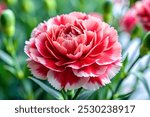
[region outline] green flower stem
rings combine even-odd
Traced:
[[[3,43],[6,50],[8,54],[12,57],[15,64],[14,64],[10,67],[14,67],[16,70],[16,77],[19,79],[23,79],[24,77],[24,73],[20,66],[20,65],[17,58],[16,57],[16,51],[14,47],[13,40],[13,38],[9,37],[7,37],[3,35]]]
[[[22,70],[20,65],[18,61],[17,60],[16,56],[13,56],[15,62],[14,66],[16,70],[16,73],[17,77],[16,75],[17,78],[22,80],[22,78],[23,80],[25,75],[23,71],[24,70]]]
[[[131,65],[128,70],[127,73],[129,73],[138,60],[142,57],[139,55],[136,59]]]
[[[148,68],[150,63],[150,55],[147,60],[146,65],[144,70]]]
[[[68,90],[67,92],[68,100],[72,100],[72,99],[74,95],[74,90]]]
[[[113,99],[115,94],[116,94],[120,87],[124,79],[125,78],[121,78],[115,89],[115,90],[112,94],[110,98],[111,101]]]
[[[65,100],[69,99],[68,98],[65,90],[63,89],[60,91],[64,99]]]
[[[141,57],[140,54],[136,59],[131,65],[129,68],[126,73],[128,73],[122,78],[121,78],[115,89],[114,93],[113,91],[111,98],[110,96],[111,101],[114,97],[114,96],[118,91],[123,82],[125,78],[130,72],[133,67]]]
[[[13,39],[12,37],[7,37],[3,35],[2,39],[3,37],[3,43],[6,50],[11,56],[14,56],[16,53],[14,48]]]
[[[78,96],[82,90],[84,88],[79,88],[72,99],[75,100]]]

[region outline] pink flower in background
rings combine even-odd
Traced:
[[[106,84],[110,83],[110,79],[113,78],[120,69],[121,65],[121,47],[119,41],[118,43],[118,38],[116,30],[114,28],[103,22],[98,18],[82,13],[76,12],[72,13],[58,16],[50,19],[46,22],[42,23],[37,27],[32,32],[30,40],[26,42],[25,53],[29,56],[28,60],[28,65],[31,70],[32,74],[39,78],[44,80],[48,80],[56,89],[60,89],[64,88],[65,90],[70,89],[74,89],[82,87],[88,89],[94,90]]]
[[[128,10],[126,14],[122,17],[121,22],[121,27],[127,32],[131,32],[133,30],[136,25],[138,20],[137,19],[136,12],[134,8],[132,8]]]
[[[135,7],[137,14],[138,17],[140,22],[141,22],[144,28],[149,31],[150,29],[150,0],[145,0],[141,1],[138,1],[135,5]]]
[[[0,3],[0,16],[2,13],[7,7],[5,3]]]

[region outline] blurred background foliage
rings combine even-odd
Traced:
[[[122,32],[119,26],[119,20],[121,16],[119,15],[116,16],[113,12],[113,8],[115,5],[114,1],[109,3],[105,0],[0,0],[0,4],[6,4],[6,9],[10,9],[14,13],[15,17],[14,25],[15,29],[9,29],[10,33],[14,33],[10,31],[15,30],[14,35],[5,34],[2,28],[0,30],[0,99],[57,99],[61,99],[60,93],[54,90],[50,86],[47,81],[41,81],[33,78],[29,79],[29,76],[32,76],[27,66],[26,61],[27,56],[25,55],[24,50],[25,41],[29,39],[32,31],[34,27],[36,27],[39,23],[47,20],[51,17],[61,14],[69,13],[73,11],[77,11],[89,13],[97,12],[103,16],[103,19],[118,30],[119,35],[122,35]],[[126,47],[123,46],[123,66],[120,73],[113,79],[111,84],[105,86],[96,91],[82,91],[76,99],[135,99],[131,98],[134,93],[137,89],[138,83],[140,82],[143,84],[146,91],[150,98],[150,92],[148,83],[143,77],[143,71],[149,69],[149,59],[147,60],[147,64],[139,70],[140,72],[136,74],[136,77],[131,85],[131,88],[125,92],[122,90],[130,87],[126,86],[122,85],[122,84],[128,75],[129,69],[127,68],[135,64],[133,58],[128,56],[128,54],[125,54]],[[135,1],[131,0],[131,2],[128,1],[127,8],[131,5],[129,4]],[[131,41],[129,36],[129,42],[133,42]],[[142,33],[144,36],[145,32]],[[141,35],[140,39],[143,38]],[[121,36],[118,37],[121,38]]]

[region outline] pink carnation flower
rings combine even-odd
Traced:
[[[116,30],[114,28],[103,22],[98,18],[82,13],[76,12],[72,13],[58,16],[50,19],[46,22],[42,23],[37,27],[32,32],[30,40],[26,42],[25,52],[29,57],[28,61],[28,65],[31,70],[32,74],[39,78],[44,80],[48,80],[51,84],[53,86],[57,89],[61,90],[63,87],[65,90],[76,89],[82,87],[86,89],[90,89],[94,90],[109,83],[111,78],[114,77],[119,70],[121,66],[121,47],[119,41],[118,43],[118,38]]]
[[[144,28],[148,31],[150,31],[150,0],[142,0],[144,1],[140,1],[135,4],[135,8],[136,8],[137,15]]]
[[[122,17],[121,22],[121,27],[127,32],[131,32],[133,30],[137,23],[137,19],[136,12],[134,8],[132,8],[128,10],[126,14]]]
[[[5,3],[0,3],[0,16],[2,13],[7,7]]]

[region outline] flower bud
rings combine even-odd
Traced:
[[[44,0],[43,3],[44,1],[44,6],[46,10],[55,10],[57,6],[56,1],[57,0]]]
[[[14,35],[15,29],[15,17],[13,12],[9,9],[5,10],[1,15],[0,20],[0,25],[3,32],[6,36],[11,37]]]
[[[18,1],[16,0],[4,0],[4,2],[8,5],[13,5]]]
[[[23,79],[24,78],[24,74],[22,70],[18,70],[17,73],[17,75],[19,79]]]
[[[24,12],[29,13],[33,11],[34,7],[33,2],[30,0],[21,0],[21,5],[22,9]]]
[[[137,0],[130,0],[130,6],[131,6],[135,4]]]
[[[145,36],[143,40],[143,42],[140,49],[140,55],[142,58],[145,54],[146,55],[150,53],[150,30]]]
[[[140,37],[143,32],[141,25],[137,24],[136,25],[131,32],[131,39],[133,39],[137,37]]]
[[[15,26],[9,26],[11,27],[7,27],[3,29],[4,34],[8,36],[9,37],[13,37],[13,36],[15,32]]]
[[[106,13],[108,14],[112,12],[112,6],[113,6],[112,2],[107,0],[104,4],[103,9],[105,14]]]
[[[108,14],[104,14],[103,17],[104,21],[108,23],[111,23],[112,19],[112,15],[110,13]]]
[[[14,13],[10,10],[9,9],[5,10],[2,14],[0,19],[1,21],[1,26],[4,27],[8,27],[15,24],[15,18]]]

